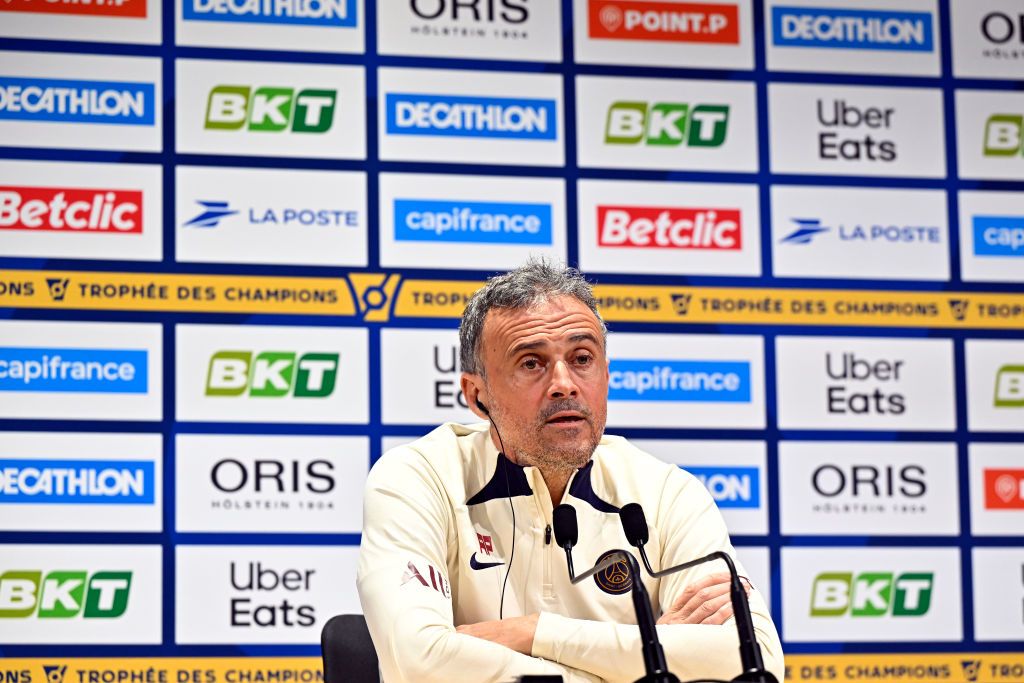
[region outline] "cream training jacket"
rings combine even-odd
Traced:
[[[521,467],[500,456],[490,439],[487,422],[468,426],[447,422],[416,442],[388,451],[369,472],[364,501],[364,525],[357,578],[358,590],[385,683],[480,682],[510,681],[526,673],[556,673],[568,681],[632,682],[644,674],[640,640],[625,574],[611,570],[574,587],[568,579],[564,551],[555,544],[550,528],[553,506],[540,472],[535,467]],[[617,513],[624,504],[637,501],[644,509],[650,532],[646,549],[656,571],[721,549],[735,557],[722,517],[703,485],[683,470],[638,450],[621,437],[604,435],[589,464],[573,474],[562,501],[576,508],[580,537],[572,557],[580,574],[610,549],[629,549]],[[732,620],[723,625],[662,625],[657,628],[671,671],[683,681],[699,678],[731,679],[740,673],[737,636]],[[455,632],[456,625],[497,619],[508,562],[512,562],[504,597],[504,617],[540,613],[531,658],[494,643]],[[720,563],[711,562],[658,580],[643,576],[656,616],[669,607],[686,586],[708,573],[725,570]],[[761,594],[756,589],[749,594],[753,620],[767,668],[783,681],[783,661],[780,641]]]

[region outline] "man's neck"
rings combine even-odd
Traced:
[[[542,469],[540,471],[548,490],[552,505],[554,507],[560,504],[564,495],[568,482],[573,474],[564,470],[560,470],[553,472],[547,472]]]

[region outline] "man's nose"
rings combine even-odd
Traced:
[[[578,388],[571,372],[565,361],[557,361],[554,365],[552,373],[552,379],[547,393],[549,398],[557,398],[576,397],[578,394]]]

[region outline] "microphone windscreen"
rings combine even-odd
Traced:
[[[641,506],[637,503],[630,503],[623,506],[619,511],[620,519],[627,540],[631,545],[636,546],[644,544],[648,541],[649,537],[648,529],[645,516]]]
[[[563,548],[568,547],[574,547],[578,540],[578,529],[575,509],[571,505],[565,504],[561,504],[553,510],[553,529],[557,545]]]

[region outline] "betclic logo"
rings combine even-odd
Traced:
[[[362,491],[369,468],[369,444],[367,437],[268,435],[251,436],[243,435],[179,434],[176,438],[176,530],[182,532],[357,533],[361,527]]]
[[[104,0],[100,2],[83,2],[79,0],[8,0],[0,3],[0,37],[69,40],[75,41],[88,40],[101,42],[159,44],[160,40],[161,20],[158,0]]]
[[[0,5],[0,12],[39,13],[48,14],[144,18],[147,14],[146,0],[112,0],[102,3],[82,3],[75,0],[14,0],[13,2]]]
[[[178,325],[177,396],[178,418],[182,420],[341,423],[365,421],[367,413],[367,338],[365,330],[324,328],[197,325]]]
[[[162,503],[161,498],[161,440],[159,434],[147,434],[4,432],[0,435],[0,529],[11,531],[123,531],[157,532],[161,530]]]
[[[821,642],[958,641],[962,636],[959,548],[847,548],[793,547],[782,550],[783,602],[783,628],[791,642]]]
[[[578,159],[580,166],[595,167],[673,169],[699,168],[714,170],[755,171],[757,166],[754,92],[741,83],[581,76],[577,78],[577,109]]]
[[[142,192],[133,190],[66,188],[15,187],[0,185],[0,230],[38,230],[99,231],[115,233],[142,233]]]
[[[483,3],[460,0],[399,0],[378,6],[378,51],[383,54],[540,61],[553,62],[561,60],[561,11],[557,3],[535,2],[528,0],[489,0]]]
[[[161,549],[157,546],[107,546],[7,545],[0,548],[0,635],[7,643],[93,643],[114,642],[155,644],[160,642],[160,585]]]
[[[742,248],[741,211],[730,209],[618,206],[598,206],[599,246],[715,250],[738,250]]]
[[[365,154],[365,114],[364,71],[361,67],[192,60],[176,60],[179,105],[177,111],[178,150],[183,152],[351,158],[363,158]]]
[[[787,71],[807,71],[849,73],[870,73],[936,76],[940,74],[937,7],[933,0],[909,0],[868,3],[860,3],[855,6],[832,0],[815,0],[796,2],[784,0],[770,0],[766,5],[767,60],[769,69]]]

